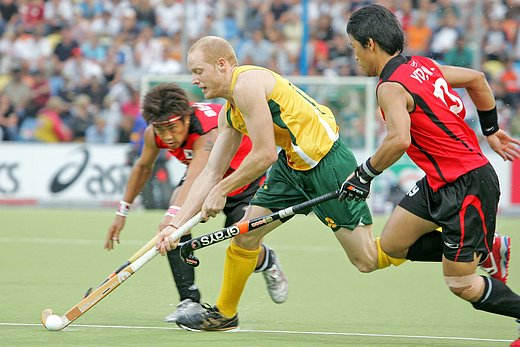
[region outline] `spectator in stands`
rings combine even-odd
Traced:
[[[10,30],[4,32],[0,39],[0,73],[4,74],[4,76],[9,73],[12,65],[15,65],[14,51],[13,46],[14,48],[15,32]]]
[[[511,47],[509,46],[506,34],[502,27],[501,21],[495,20],[490,20],[489,27],[486,31],[484,37],[483,48],[485,53],[489,59],[494,59],[497,57],[504,59],[509,54]]]
[[[459,30],[457,26],[457,18],[455,15],[448,11],[441,20],[441,25],[433,32],[430,47],[430,58],[436,59],[443,60],[445,53],[449,50],[455,47],[457,39],[461,36],[461,32]]]
[[[273,14],[274,18],[275,21],[279,21],[282,17],[290,8],[286,1],[282,0],[273,0],[270,6],[269,7],[269,11]]]
[[[95,115],[93,124],[89,125],[86,130],[85,137],[85,142],[92,144],[112,144],[116,142],[116,137],[117,135],[114,128],[113,128],[108,124],[106,119],[101,115]]]
[[[24,69],[45,71],[53,94],[71,102],[76,95],[85,93],[92,97],[92,102],[100,107],[100,93],[110,94],[118,104],[125,103],[130,97],[121,81],[131,79],[135,80],[148,72],[173,74],[182,72],[184,46],[199,36],[216,35],[224,37],[233,43],[240,57],[248,56],[242,61],[267,66],[284,74],[299,74],[303,33],[302,2],[290,0],[202,0],[195,1],[175,0],[0,0],[0,91],[11,78],[11,65],[24,65]],[[308,4],[309,28],[321,41],[311,40],[312,58],[308,62],[311,67],[310,73],[323,76],[334,75],[351,76],[359,74],[359,69],[350,50],[341,50],[338,44],[345,36],[334,34],[343,30],[352,10],[369,3],[380,2],[392,7],[407,32],[406,54],[426,55],[431,47],[433,57],[446,60],[451,64],[466,66],[471,63],[466,48],[461,51],[460,37],[467,46],[478,44],[477,24],[470,1],[436,0],[377,1],[371,0],[340,1],[309,0]],[[520,61],[520,6],[513,1],[484,2],[482,17],[492,28],[484,30],[485,46],[481,47],[482,69],[486,71],[490,80],[500,80],[509,56]],[[8,93],[22,122],[24,116],[17,99],[24,99],[23,85],[21,97]],[[266,50],[254,44],[251,38],[260,32],[267,39],[265,45],[271,47]],[[163,45],[162,51],[144,43],[138,36],[147,36]],[[151,30],[152,34],[142,34],[143,25]],[[83,68],[71,61],[85,60]],[[64,64],[70,61],[68,69],[63,70]],[[80,47],[83,51],[73,50]]]
[[[61,39],[55,47],[54,52],[54,64],[56,67],[57,71],[61,71],[64,64],[68,59],[72,57],[73,53],[73,50],[79,47],[79,43],[73,39],[72,34],[70,27],[66,26],[61,29],[60,33]]]
[[[444,60],[445,64],[469,68],[473,68],[473,53],[471,49],[467,47],[464,36],[460,36],[456,42],[456,46],[447,51],[444,56]]]
[[[36,69],[29,72],[32,79],[30,82],[30,86],[32,90],[33,97],[30,103],[30,108],[34,109],[34,113],[35,113],[46,105],[50,97],[50,86],[49,79],[44,71]]]
[[[76,8],[79,12],[78,13],[84,18],[91,19],[93,18],[100,13],[102,13],[104,9],[103,3],[105,3],[101,1],[83,0],[80,0],[76,1]]]
[[[24,77],[24,73],[21,66],[16,65],[12,67],[9,77],[9,81],[4,88],[4,92],[11,102],[15,109],[15,111],[22,119],[29,116],[35,116],[26,113],[29,104],[33,98],[33,93],[25,78]]]
[[[57,31],[61,28],[65,26],[73,20],[74,16],[74,7],[71,0],[47,0],[44,5],[44,17],[45,23],[49,28],[51,32]]]
[[[154,9],[150,1],[151,0],[136,0],[133,8],[136,14],[136,18],[138,26],[141,29],[145,27],[148,27],[152,28],[156,26],[156,14]]]
[[[84,57],[99,64],[103,64],[107,57],[107,53],[108,49],[106,45],[102,44],[100,40],[100,37],[93,33],[89,32],[80,46],[82,52]]]
[[[164,49],[163,45],[161,41],[154,37],[153,29],[150,27],[143,27],[137,39],[134,49],[134,58],[137,66],[142,73],[146,73],[154,64],[162,64],[164,61]]]
[[[9,99],[5,94],[1,94],[0,97],[0,141],[14,141],[18,139],[18,117],[15,111],[14,107]]]
[[[38,112],[36,125],[34,131],[34,136],[33,140],[41,142],[53,143],[56,142],[68,142],[72,140],[72,134],[70,130],[63,121],[60,114],[65,110],[66,106],[62,99],[53,95],[49,100],[44,108]]]
[[[257,29],[252,32],[251,38],[245,41],[240,51],[239,59],[245,61],[250,62],[250,64],[266,67],[269,63],[273,54],[273,43],[265,39],[263,30]]]
[[[44,22],[44,0],[28,0],[21,3],[20,10],[22,21],[22,26],[30,30],[34,30],[35,27],[40,24]]]
[[[156,31],[158,35],[173,35],[180,31],[182,26],[183,21],[182,17],[183,17],[184,6],[182,1],[174,0],[163,0],[162,3],[157,6],[155,11],[157,20],[157,24]]]
[[[105,10],[100,14],[99,14],[92,20],[90,28],[92,33],[100,37],[113,38],[118,35],[121,29],[121,23],[120,19],[116,16],[112,15],[109,11]]]
[[[77,89],[86,84],[86,82],[92,78],[95,78],[103,82],[103,70],[99,64],[92,60],[85,58],[81,49],[78,47],[73,49],[71,58],[67,60],[63,66],[62,76],[70,81],[69,88]]]
[[[90,109],[90,104],[91,100],[89,96],[84,94],[80,94],[75,97],[71,109],[71,118],[69,126],[72,132],[72,137],[73,141],[78,142],[85,142],[86,132],[87,128],[92,124],[93,124],[94,116]]]
[[[8,28],[12,29],[16,24],[19,18],[19,9],[17,4],[15,0],[0,0],[0,33],[2,33]]]
[[[429,48],[429,44],[432,36],[432,29],[427,25],[426,21],[427,15],[421,11],[410,24],[405,31],[406,33],[407,44],[405,47],[407,54],[412,55],[423,55],[427,53]]]
[[[506,104],[510,106],[516,107],[519,105],[520,97],[520,79],[519,72],[515,69],[514,65],[514,61],[512,59],[508,59],[505,64],[504,70],[499,77],[499,82],[504,86],[504,92],[507,96],[507,98],[512,101]]]

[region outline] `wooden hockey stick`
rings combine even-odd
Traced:
[[[118,273],[107,280],[94,290],[77,304],[61,316],[61,326],[57,329],[52,330],[62,330],[85,313],[125,281],[159,253],[154,246],[148,250],[118,272]],[[185,233],[196,225],[201,221],[201,213],[193,217],[186,223],[169,236],[171,240],[179,240]],[[53,314],[53,309],[47,308],[41,314],[41,321],[44,326],[48,317]]]
[[[100,286],[107,282],[108,280],[116,275],[122,270],[126,267],[144,254],[153,247],[155,246],[156,240],[156,236],[153,237],[153,238],[137,251],[126,261],[117,268],[112,273],[108,275],[105,279],[100,285]],[[84,295],[84,299],[85,298],[92,292],[93,288],[94,287],[89,287]]]

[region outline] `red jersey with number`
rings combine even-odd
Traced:
[[[428,58],[416,56],[408,57],[398,55],[388,62],[381,73],[379,84],[386,82],[398,82],[414,97],[415,109],[409,113],[410,121],[411,144],[407,151],[410,158],[425,172],[429,185],[436,191],[443,186],[472,170],[486,165],[489,161],[482,153],[476,135],[464,120],[466,110],[460,97],[448,84],[438,66]]]
[[[158,148],[163,148],[168,150],[170,154],[186,165],[188,165],[193,157],[193,148],[195,141],[205,134],[214,129],[218,128],[218,115],[222,106],[221,104],[201,103],[191,103],[194,111],[190,118],[190,126],[187,138],[183,144],[178,149],[171,149],[155,134],[155,141]],[[228,170],[224,176],[227,176],[237,169],[252,147],[250,137],[244,136],[240,146],[235,155],[232,159]],[[246,185],[230,193],[229,196],[236,195],[247,189],[250,185]]]

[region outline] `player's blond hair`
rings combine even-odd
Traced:
[[[206,63],[213,64],[217,63],[218,59],[223,58],[231,65],[238,65],[238,61],[234,50],[230,43],[226,40],[220,37],[214,36],[205,36],[195,42],[190,48],[188,52],[188,55],[196,51],[201,51],[203,55],[203,58]]]

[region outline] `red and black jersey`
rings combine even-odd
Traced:
[[[429,185],[436,191],[447,183],[455,181],[459,177],[472,170],[488,163],[487,158],[483,155],[474,132],[465,122],[466,110],[460,97],[448,84],[438,66],[428,58],[416,56],[408,57],[398,55],[388,62],[381,73],[379,84],[386,82],[396,82],[401,84],[413,97],[415,104],[414,110],[409,113],[411,124],[411,144],[407,151],[410,158],[425,172]]]
[[[158,148],[163,148],[168,150],[171,155],[175,157],[184,164],[188,165],[193,157],[193,148],[195,141],[203,135],[214,129],[218,128],[218,115],[222,106],[221,104],[201,103],[192,103],[193,108],[193,112],[190,117],[190,126],[187,138],[183,144],[178,149],[171,149],[155,134],[155,142]],[[237,169],[252,147],[250,137],[244,136],[240,146],[235,155],[232,159],[228,170],[224,176],[227,176]],[[250,185],[247,185],[236,190],[229,194],[231,196],[238,194],[246,189]]]

